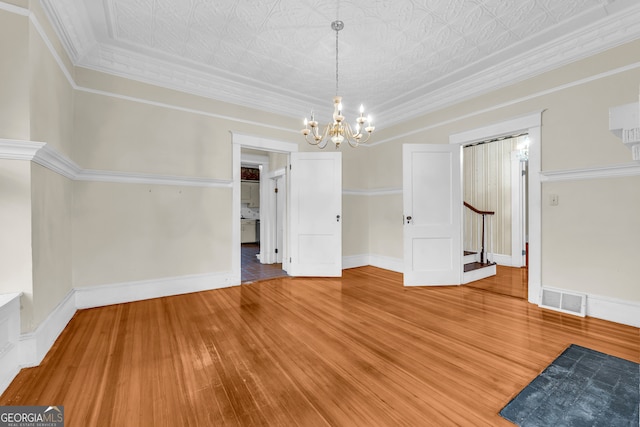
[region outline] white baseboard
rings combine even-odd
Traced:
[[[370,265],[370,259],[369,255],[355,255],[351,256],[342,256],[342,268],[345,269],[360,267]]]
[[[235,285],[232,273],[216,273],[175,277],[130,282],[98,286],[75,288],[75,305],[77,309],[83,309],[169,296],[216,289],[227,287]]]
[[[380,268],[396,272],[402,273],[404,268],[404,260],[400,259],[378,255],[361,254],[363,255],[346,256],[342,258],[342,263],[343,269],[360,267],[369,265]]]
[[[404,269],[404,259],[400,258],[389,257],[385,256],[373,254],[369,256],[370,261],[370,265],[377,267],[400,273],[403,273]]]
[[[640,328],[640,301],[632,301],[594,294],[582,293],[578,291],[570,290],[554,287],[543,286],[542,289],[551,289],[560,292],[565,292],[571,294],[582,294],[586,296],[586,307],[584,315],[586,316]]]
[[[592,317],[632,326],[640,328],[640,302],[636,301],[630,301],[597,295],[587,294],[587,301],[586,315]]]
[[[0,294],[0,394],[3,392],[20,370],[20,350],[19,343],[20,321],[20,293]]]
[[[39,365],[73,316],[76,311],[74,293],[72,289],[65,297],[53,310],[47,317],[33,332],[20,335],[21,368],[35,366]]]

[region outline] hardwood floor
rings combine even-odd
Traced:
[[[490,277],[467,284],[467,286],[522,299],[528,299],[528,268],[522,268],[508,267],[496,265],[497,275]]]
[[[345,270],[343,278],[277,278],[244,286],[78,311],[39,367],[22,370],[0,399],[0,405],[65,405],[66,426],[209,426],[226,425],[373,426],[424,425],[511,426],[497,412],[571,342],[640,363],[640,334],[637,328],[543,310],[520,299],[470,287],[403,288],[402,275],[372,267]]]

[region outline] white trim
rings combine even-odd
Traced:
[[[241,178],[240,171],[242,160],[242,156],[241,149],[244,148],[289,154],[293,152],[298,152],[299,148],[297,144],[276,140],[250,134],[246,134],[234,131],[230,131],[232,138],[232,186],[233,190],[232,199],[232,274],[236,277],[241,278],[241,240],[240,233],[241,223],[240,219],[241,191]],[[283,243],[284,247],[282,248],[283,270],[288,271],[288,259],[287,234],[288,232],[286,224],[288,220],[284,219],[285,225]],[[264,228],[270,228],[265,224],[267,221],[261,217],[261,234]]]
[[[589,317],[595,318],[640,328],[640,301],[632,301],[611,297],[554,287],[545,286],[541,288],[557,292],[575,295],[581,295],[586,297],[586,306],[585,315]],[[578,314],[577,313],[550,308],[551,309],[574,315]],[[539,306],[543,309],[548,307]]]
[[[33,160],[40,149],[42,149],[46,144],[42,142],[37,142],[20,140],[2,139],[0,137],[0,159],[21,160]]]
[[[615,298],[592,294],[587,294],[587,302],[586,315],[592,317],[640,328],[640,302],[636,301],[629,301]]]
[[[468,119],[484,114],[507,108],[544,96],[548,95],[605,78],[640,68],[640,62],[631,64],[581,79],[518,98],[512,99],[508,101],[490,106],[467,114],[424,126],[414,130],[399,134],[377,141],[368,143],[366,146],[371,147],[411,136],[454,123],[463,122]]]
[[[631,163],[618,164],[581,169],[561,170],[545,171],[541,172],[541,181],[546,182],[569,181],[589,179],[614,178],[623,177],[640,176],[640,162],[629,162]]]
[[[39,325],[34,332],[22,334],[20,338],[21,367],[30,367],[39,365],[73,316],[76,312],[74,293],[72,289],[65,297],[49,314]]]
[[[3,2],[0,2],[0,10],[4,10],[8,12],[24,16],[29,16],[30,12],[27,8],[24,8],[14,5]]]
[[[347,269],[366,266],[370,264],[370,257],[366,253],[361,255],[343,256],[342,259],[342,270]]]
[[[19,342],[20,320],[20,297],[23,293],[12,293],[8,294],[0,294],[0,394],[3,392],[20,370],[20,351]]]
[[[495,254],[491,253],[488,256],[491,261],[496,263],[497,264],[502,266],[515,267],[522,267],[522,265],[517,265],[517,261],[515,264],[512,255],[499,254]]]
[[[39,34],[51,53],[73,89],[150,105],[212,117],[293,133],[298,133],[299,129],[292,129],[236,118],[229,116],[152,101],[105,91],[78,86],[46,34],[35,15],[26,9],[5,3],[0,0],[0,9],[25,16],[29,16],[30,21],[35,25]],[[522,97],[491,106],[462,116],[429,125],[424,127],[375,142],[367,143],[364,147],[373,146],[416,134],[482,114],[504,108],[533,99],[635,69],[640,67],[640,61],[597,74]],[[582,57],[594,55],[606,49],[588,43],[584,45],[586,50]],[[619,18],[610,21],[621,35],[628,39],[629,30],[622,27]],[[68,56],[71,47],[66,39],[62,38],[61,42]],[[133,77],[115,73],[110,74],[136,81],[143,81]],[[593,32],[602,43],[602,29]],[[623,15],[624,19],[632,23],[635,22],[633,16]],[[50,17],[52,11],[47,9],[47,5],[43,5],[43,9]],[[561,49],[563,60],[567,64],[565,50]],[[423,111],[415,116],[427,114],[435,109]],[[571,44],[575,48],[575,42],[574,38],[569,38]],[[518,62],[517,69],[527,69]],[[607,36],[612,37],[617,32],[609,32]],[[56,28],[60,23],[50,22]],[[393,126],[393,121],[389,120],[388,126]],[[55,29],[56,35],[60,38],[59,31]],[[459,93],[459,87],[455,86],[454,90]],[[495,74],[490,81],[495,80]],[[414,107],[408,107],[415,112]],[[193,93],[193,91],[186,91],[186,93]],[[196,95],[203,95],[199,91]],[[617,44],[613,44],[609,47],[613,47]],[[508,70],[510,74],[514,70]],[[471,83],[472,87],[477,85]],[[173,86],[168,88],[174,90]]]
[[[526,246],[525,239],[526,221],[524,213],[526,210],[526,199],[525,194],[526,190],[525,177],[526,173],[517,151],[511,151],[511,175],[510,179],[511,183],[511,251],[509,263],[504,265],[519,267],[524,266],[526,262],[523,254]]]
[[[78,180],[81,175],[83,170],[74,162],[47,144],[43,144],[42,148],[35,154],[33,161],[38,164],[52,171],[72,180]]]
[[[591,9],[588,16],[596,18],[593,23],[573,30],[540,44],[536,44],[535,37],[479,60],[478,64],[489,65],[479,72],[472,72],[471,68],[474,64],[457,71],[458,79],[454,82],[455,76],[445,76],[413,89],[413,100],[402,102],[392,99],[386,103],[397,107],[386,112],[388,126],[399,123],[408,118],[413,118],[498,88],[502,88],[631,41],[638,38],[640,10],[636,7],[621,8],[603,4],[598,8]],[[114,45],[87,41],[88,37],[82,37],[82,32],[67,35],[60,21],[55,19],[56,2],[46,1],[43,8],[62,43],[63,48],[72,60],[74,66],[80,66],[188,93],[194,93],[236,104],[260,108],[290,115],[296,113],[305,102],[287,91],[262,82],[234,79],[228,72],[211,73],[201,70],[190,69],[178,61],[173,63],[136,52],[131,52]],[[273,96],[277,91],[281,96],[280,102],[275,102]],[[165,72],[157,73],[159,65]],[[577,19],[588,19],[586,14]]]
[[[404,260],[405,259],[373,254],[369,254],[370,265],[380,268],[400,273],[403,273],[404,269]]]
[[[230,273],[213,273],[173,277],[136,281],[104,285],[75,288],[75,305],[77,309],[91,308],[163,297],[224,288],[240,284],[239,280]]]
[[[30,160],[44,167],[69,179],[76,181],[104,182],[117,183],[184,186],[232,188],[232,181],[201,177],[183,176],[177,176],[131,172],[110,171],[83,169],[70,159],[48,144],[41,142],[24,141],[18,140],[0,139],[0,159],[25,160]]]
[[[541,135],[542,113],[546,110],[540,110],[485,126],[450,135],[449,143],[463,145],[504,136],[509,136],[519,132],[528,133],[530,143],[529,147],[528,174],[528,216],[529,238],[528,301],[535,304],[539,303],[541,284],[541,255],[542,239],[541,210],[541,184],[540,180],[541,160]]]
[[[379,196],[394,195],[403,194],[403,188],[388,188],[386,189],[372,189],[368,190],[350,189],[343,189],[342,194],[348,196]]]
[[[104,171],[94,170],[82,170],[74,180],[84,181],[120,183],[137,184],[167,185],[201,187],[210,187],[231,188],[232,182],[228,180],[223,180],[200,177],[176,176],[153,174],[149,174],[130,172]]]
[[[473,129],[449,135],[449,143],[466,145],[496,138],[512,136],[514,133],[527,132],[530,128],[542,126],[542,113],[546,110],[539,110],[527,114]]]

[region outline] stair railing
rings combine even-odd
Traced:
[[[479,252],[480,254],[480,262],[483,264],[492,262],[488,258],[488,254],[493,253],[493,243],[492,222],[495,212],[493,211],[483,211],[478,209],[466,202],[463,202],[464,206],[477,215],[478,221],[482,222],[478,229],[479,234],[477,242],[479,242],[480,248]]]

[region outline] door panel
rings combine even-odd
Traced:
[[[403,148],[403,159],[404,257],[405,261],[404,278],[404,286],[431,285],[457,285],[461,283],[462,273],[462,244],[461,147],[457,145],[405,144]]]
[[[291,209],[291,249],[289,274],[293,276],[313,276],[340,277],[342,273],[342,230],[341,203],[342,199],[341,164],[341,152],[335,153],[291,153],[291,189],[290,193]]]

